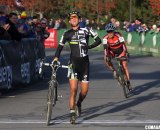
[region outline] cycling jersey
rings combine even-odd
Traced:
[[[105,51],[105,55],[107,55],[109,53],[114,53],[111,55],[116,54],[120,55],[124,50],[126,52],[127,51],[126,47],[125,43],[126,45],[126,43],[123,36],[118,32],[114,32],[114,36],[112,38],[108,38],[108,37],[106,34],[103,39],[103,43]]]
[[[62,35],[58,48],[56,52],[55,57],[58,57],[59,58],[61,51],[66,42],[68,42],[71,49],[71,58],[72,56],[77,57],[84,57],[88,55],[88,49],[94,48],[94,47],[98,46],[101,42],[100,38],[99,38],[97,33],[95,33],[92,29],[88,28],[80,28],[80,26],[77,30],[73,30],[73,29],[67,31]],[[92,45],[88,45],[89,40],[89,36],[91,36],[95,41]]]

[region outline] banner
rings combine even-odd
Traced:
[[[47,48],[57,48],[58,44],[57,37],[57,30],[56,30],[52,28],[47,30],[49,33],[50,31],[50,36],[46,39],[44,43],[46,49]]]
[[[11,41],[4,40],[0,40],[0,89],[6,88],[9,89],[14,86],[17,86],[17,84],[29,84],[33,82],[33,81],[41,78],[39,73],[40,63],[42,59],[44,59],[45,58],[41,55],[39,54],[43,53],[41,48],[40,46],[40,42],[33,38],[24,38],[26,39],[22,39],[21,42]]]

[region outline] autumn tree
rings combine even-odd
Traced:
[[[160,0],[149,0],[149,2],[151,6],[153,14],[158,14],[156,15],[160,16]]]

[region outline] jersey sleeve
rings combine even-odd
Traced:
[[[103,39],[102,43],[105,50],[106,48],[107,50],[107,36],[104,36]]]
[[[61,37],[60,42],[59,40],[59,45],[60,45],[64,46],[67,40],[67,36],[66,35],[67,33],[65,31]]]
[[[94,39],[96,39],[98,37],[98,33],[94,31],[93,30],[92,28],[88,28],[89,32],[89,35]]]
[[[116,32],[115,34],[118,38],[120,43],[125,43],[125,39],[124,38],[121,34],[122,33]]]
[[[94,32],[90,27],[89,29],[89,35],[93,38],[95,42],[88,46],[88,49],[91,49],[96,47],[101,44],[101,39],[99,37],[97,32]]]
[[[61,37],[58,47],[55,53],[55,57],[59,58],[62,50],[67,40],[66,33],[65,31],[64,33]]]

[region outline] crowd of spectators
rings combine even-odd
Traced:
[[[64,19],[60,18],[56,19],[55,20],[51,19],[49,21],[45,18],[39,19],[35,16],[31,17],[27,16],[26,12],[23,11],[20,15],[17,14],[12,12],[8,14],[8,15],[3,12],[0,12],[0,40],[14,40],[19,41],[23,38],[36,38],[41,41],[49,37],[49,32],[47,32],[47,28],[59,29],[63,29],[67,28],[67,25]],[[142,19],[135,19],[137,20],[131,22],[127,21],[121,22],[114,18],[112,18],[108,21],[114,24],[117,30],[119,29],[124,30],[128,32],[133,32],[135,31],[140,33],[143,32],[157,33],[160,32],[160,25],[156,25],[156,24],[148,26],[147,24],[142,21]],[[100,20],[98,24],[95,18],[90,20],[86,18],[81,18],[80,25],[80,27],[90,27],[93,29],[100,30],[104,30],[107,23],[103,20]]]
[[[104,21],[106,20],[100,20],[98,24],[95,19],[90,20],[86,18],[82,18],[80,24],[81,27],[90,27],[97,30],[104,30],[107,23],[109,22],[113,24],[114,26],[115,24],[116,29],[119,30],[125,30],[127,32],[134,32],[143,33],[141,32],[145,33],[147,32],[152,33],[156,33],[160,32],[160,24],[158,25],[159,24],[147,25],[147,24],[143,22],[143,20],[138,18],[131,22],[127,21],[119,22],[121,21],[116,20],[116,18],[112,18],[107,22]]]
[[[12,12],[7,15],[2,12],[0,12],[0,40],[10,40],[21,41],[22,38],[36,38],[41,41],[45,41],[43,40],[49,37],[49,31],[48,33],[46,29],[47,27],[47,19],[43,18],[39,20],[38,19],[36,16],[32,17],[27,17],[27,16],[26,12],[22,12],[19,16],[17,13]]]

